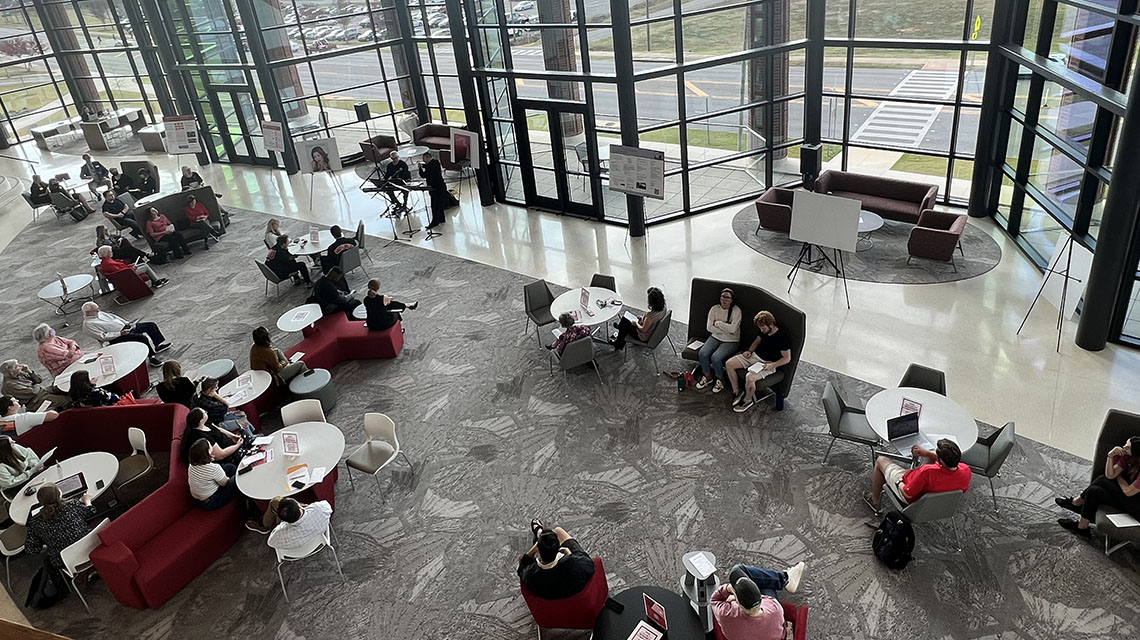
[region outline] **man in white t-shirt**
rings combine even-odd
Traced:
[[[18,399],[8,395],[2,395],[0,399],[0,409],[3,413],[0,417],[0,433],[12,436],[19,436],[44,423],[55,420],[59,414],[55,411],[50,410],[45,412],[20,412],[21,405]]]
[[[297,549],[309,545],[317,538],[323,535],[328,528],[332,513],[332,508],[327,501],[320,501],[309,504],[302,504],[292,498],[287,497],[279,500],[275,506],[271,503],[262,524],[268,524],[265,520],[275,513],[279,522],[269,534],[268,543],[271,547],[281,550]]]

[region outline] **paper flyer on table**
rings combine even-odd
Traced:
[[[1119,514],[1108,514],[1107,517],[1112,524],[1119,528],[1123,528],[1140,526],[1140,521],[1128,514],[1121,513]]]
[[[286,486],[288,490],[299,489],[309,484],[310,475],[308,465],[306,464],[301,464],[288,468],[286,478]]]
[[[253,446],[266,446],[272,443],[272,436],[259,436],[252,441]]]
[[[651,626],[645,621],[641,620],[626,640],[659,640],[664,636],[661,632]]]
[[[288,431],[281,431],[283,450],[283,454],[291,456],[299,455],[300,451],[299,441],[299,437],[296,432]]]

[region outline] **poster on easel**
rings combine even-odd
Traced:
[[[278,122],[267,121],[261,123],[261,127],[265,149],[268,151],[279,152],[285,152],[284,132],[282,124]]]
[[[451,160],[457,164],[465,161],[469,162],[469,166],[474,169],[480,169],[479,137],[478,133],[458,128],[450,128]]]
[[[609,190],[628,194],[664,200],[664,152],[621,145],[610,145],[609,172]]]
[[[343,169],[337,146],[337,141],[332,137],[304,140],[295,142],[299,167],[302,173],[316,174],[321,172],[336,171]]]
[[[184,116],[164,116],[163,121],[166,138],[166,145],[168,154],[177,155],[194,153],[194,154],[203,152],[195,117],[191,115]]]

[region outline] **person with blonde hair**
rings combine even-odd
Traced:
[[[132,270],[145,281],[150,282],[153,288],[159,288],[168,283],[168,279],[158,277],[150,265],[140,261],[134,264],[130,264],[114,258],[114,251],[111,246],[103,245],[96,250],[100,259],[99,270],[106,277],[124,270]]]
[[[385,330],[393,326],[402,319],[401,312],[405,310],[415,310],[418,306],[418,301],[407,305],[394,299],[390,296],[380,294],[381,281],[375,278],[369,280],[367,293],[363,303],[367,311],[366,326],[371,330]]]
[[[194,407],[193,400],[197,390],[193,381],[183,375],[179,360],[167,360],[162,367],[163,380],[154,386],[160,398],[165,403],[174,403],[181,404],[189,409]]]
[[[32,337],[37,343],[37,357],[53,377],[59,375],[73,363],[81,358],[85,354],[75,341],[58,336],[55,330],[49,324],[42,323],[33,328]]]
[[[95,516],[97,510],[92,505],[92,499],[90,493],[84,493],[81,498],[64,501],[58,488],[54,483],[46,483],[39,488],[36,494],[37,501],[42,507],[27,520],[27,532],[24,548],[29,554],[50,553],[49,561],[57,567],[63,567],[60,552],[90,533],[88,519]]]
[[[750,409],[755,403],[755,394],[758,381],[768,376],[778,368],[790,362],[792,342],[787,333],[779,330],[774,317],[769,311],[763,310],[754,315],[754,323],[758,330],[758,334],[746,351],[731,358],[726,362],[726,369],[734,397],[734,411],[742,413]],[[739,373],[741,369],[745,370],[745,387],[742,392],[739,388]],[[777,397],[777,409],[782,408],[782,399]]]
[[[273,218],[266,223],[266,231],[264,237],[264,242],[268,250],[276,246],[278,237],[283,235],[280,225],[280,220]]]

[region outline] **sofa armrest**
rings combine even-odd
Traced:
[[[824,170],[815,181],[815,192],[817,193],[826,194],[831,192],[831,181],[833,172],[830,170]]]
[[[931,185],[922,199],[919,205],[919,211],[922,212],[930,210],[935,206],[937,198],[938,190],[939,189],[937,185]]]
[[[140,565],[132,550],[121,542],[115,542],[111,544],[105,543],[93,550],[90,555],[90,559],[98,572],[101,579],[107,584],[108,588],[120,603],[137,608],[146,608],[146,604],[134,581],[134,575]]]

